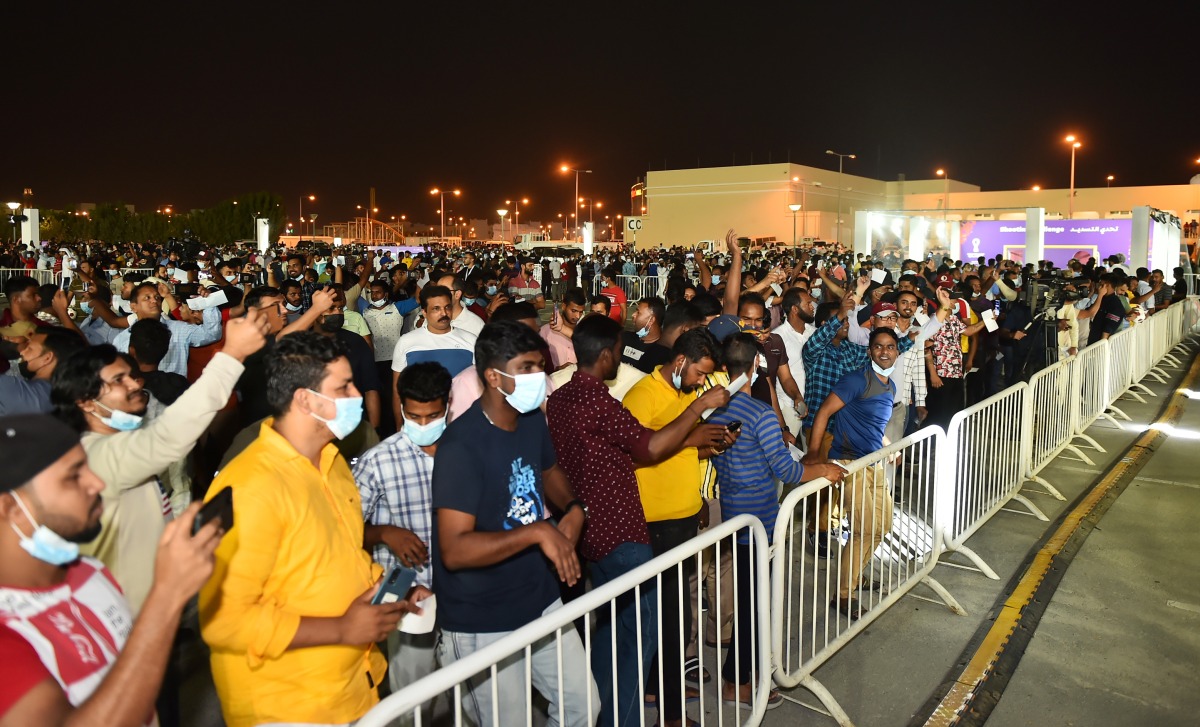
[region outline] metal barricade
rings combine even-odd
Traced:
[[[1029,405],[1022,408],[1026,419],[1023,431],[1028,440],[1024,447],[1029,453],[1029,469],[1025,479],[1040,483],[1050,495],[1061,501],[1065,499],[1058,490],[1039,474],[1046,465],[1065,450],[1071,450],[1078,459],[1092,466],[1093,461],[1071,443],[1075,429],[1073,417],[1077,412],[1078,384],[1075,379],[1076,370],[1075,357],[1069,357],[1033,375],[1028,383]]]
[[[1136,339],[1134,335],[1134,330],[1130,328],[1112,335],[1107,339],[1110,358],[1109,375],[1107,385],[1106,404],[1109,411],[1116,417],[1125,421],[1131,421],[1130,417],[1114,405],[1116,401],[1128,391],[1132,380]],[[1131,396],[1141,402],[1146,403],[1135,391]]]
[[[681,604],[687,597],[701,599],[699,580],[696,593],[688,588],[687,570],[703,568],[704,553],[713,547],[717,562],[723,549],[748,549],[750,574],[746,574],[740,558],[734,558],[732,576],[735,586],[731,604],[721,602],[721,581],[708,596],[708,607],[718,611],[731,605],[734,621],[749,616],[752,699],[747,712],[722,703],[723,675],[719,663],[708,667],[713,680],[700,689],[698,712],[688,715],[703,721],[711,716],[727,725],[758,725],[762,720],[770,690],[768,537],[760,519],[744,514],[712,527],[687,542],[547,614],[389,696],[357,722],[357,727],[384,727],[399,718],[410,718],[414,724],[423,724],[424,715],[439,697],[448,697],[446,719],[457,725],[473,722],[474,715],[465,718],[464,700],[472,688],[471,680],[486,680],[487,685],[477,685],[473,697],[493,705],[516,707],[505,715],[493,709],[490,724],[496,727],[535,723],[531,682],[541,676],[541,690],[561,724],[596,724],[600,709],[596,686],[589,688],[584,704],[564,705],[564,670],[583,670],[588,683],[593,684],[592,654],[601,647],[619,655],[617,629],[607,628],[596,638],[599,624],[617,622],[619,608],[631,593],[634,604],[648,598],[655,615],[647,624],[641,608],[631,607],[637,618],[636,703],[640,716],[648,677],[657,680],[661,696],[665,686],[685,690],[684,673],[664,673],[662,658],[655,674],[648,659],[643,660],[642,633],[655,633],[659,652],[666,639],[677,639],[681,654],[691,635],[683,633],[661,633],[664,575]],[[582,619],[586,625],[582,627],[584,660],[564,653],[564,634],[575,634],[576,621]],[[523,693],[498,695],[498,672],[518,669]],[[552,675],[532,675],[534,652],[545,654],[548,649],[556,666]],[[737,651],[744,642],[735,627],[725,656],[735,659],[734,671],[743,665]],[[609,659],[612,671],[607,683],[616,685],[614,701],[622,700],[615,659]],[[703,617],[697,619],[696,643],[719,637],[706,635]],[[709,661],[705,648],[699,648],[700,675]],[[749,614],[742,612],[739,597],[748,598]],[[565,720],[567,709],[587,719]],[[734,546],[734,541],[745,538],[748,544]],[[705,705],[718,705],[710,716]]]
[[[852,723],[831,693],[815,678],[812,673],[919,583],[929,586],[950,610],[963,616],[967,613],[930,574],[941,552],[936,508],[940,469],[937,458],[949,453],[944,432],[938,427],[929,427],[849,465],[845,480],[837,486],[822,478],[802,485],[789,493],[783,501],[775,529],[772,562],[772,665],[776,683],[786,688],[803,686],[817,696],[840,725]],[[857,599],[859,610],[848,615],[834,601],[845,586]],[[827,541],[830,558],[823,557],[815,543]],[[848,528],[849,536],[843,545],[839,534]]]
[[[960,552],[974,563],[977,569],[993,580],[999,576],[980,557],[963,543],[1012,499],[1021,502],[1031,514],[1044,521],[1049,520],[1037,507],[1019,492],[1028,467],[1027,438],[1023,435],[1024,409],[1029,406],[1027,384],[1020,383],[958,413],[952,418],[947,436],[948,455],[940,461],[946,469],[943,476],[950,485],[940,489],[938,504],[943,546],[946,551]],[[954,567],[968,567],[946,562]]]
[[[1096,421],[1101,418],[1108,420],[1113,426],[1120,426],[1115,418],[1106,411],[1107,399],[1107,385],[1109,374],[1109,348],[1107,340],[1102,340],[1080,350],[1074,359],[1073,388],[1075,393],[1071,402],[1071,420],[1074,429],[1072,439],[1082,439],[1093,449],[1102,453],[1107,451],[1093,438],[1085,431]]]
[[[0,268],[0,289],[2,289],[2,283],[13,277],[24,276],[28,276],[33,278],[37,281],[38,285],[52,284],[56,283],[56,273],[52,270],[34,269],[30,270],[22,268]]]

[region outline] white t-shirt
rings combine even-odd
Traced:
[[[485,324],[482,318],[468,309],[464,307],[458,316],[451,321],[452,329],[470,334],[472,339],[478,336]]]
[[[473,364],[475,337],[467,332],[452,329],[444,334],[433,333],[426,327],[420,327],[400,336],[395,345],[392,358],[392,371],[401,372],[410,364],[428,361],[432,361],[442,364],[453,377],[467,367]]]
[[[385,306],[380,307],[368,306],[362,315],[373,338],[375,361],[390,361],[401,334],[405,318],[404,314],[400,313],[395,304],[389,301]]]
[[[805,390],[806,377],[803,363],[802,352],[804,345],[818,328],[812,324],[806,324],[804,333],[797,332],[789,322],[785,321],[771,331],[780,336],[784,343],[788,358],[789,369],[801,395]],[[776,383],[776,392],[780,402],[791,401],[791,397],[784,390],[781,382],[777,378]]]

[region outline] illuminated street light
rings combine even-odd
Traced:
[[[436,195],[440,195],[440,204],[441,210],[439,211],[441,215],[441,238],[445,237],[445,221],[444,208],[445,210],[444,199],[446,194],[451,193],[455,196],[461,196],[461,190],[457,189],[452,190],[441,190],[435,187],[431,190],[431,194]]]
[[[1081,147],[1081,142],[1078,141],[1075,135],[1071,134],[1065,137],[1064,141],[1071,145],[1070,185],[1069,198],[1069,210],[1068,219],[1073,219],[1074,191],[1075,169],[1075,158],[1076,150]]]
[[[504,217],[507,215],[508,211],[507,209],[496,209],[497,213],[500,217],[501,225],[501,239],[505,241],[504,232]]]
[[[505,204],[514,204],[514,219],[515,217],[514,226],[515,234],[520,235],[519,218],[519,209],[521,204],[528,205],[530,202],[528,198],[522,198],[515,200],[505,200]]]
[[[303,203],[306,197],[311,202],[315,202],[317,198],[313,193],[306,196],[302,194],[299,201],[299,206],[300,234],[303,235],[303,224],[304,220],[303,211]],[[315,226],[312,230],[312,233],[315,237]],[[233,204],[237,204],[236,200]]]
[[[1106,186],[1111,188],[1111,184],[1115,177],[1111,174],[1106,177]]]
[[[841,203],[842,187],[844,186],[843,171],[844,159],[856,159],[856,154],[844,154],[831,150],[826,150],[825,154],[839,157],[839,178],[837,210],[837,225],[835,235],[835,241],[840,247],[841,216],[842,212]]]
[[[936,175],[944,178],[943,216],[945,221],[947,220],[947,216],[949,204],[949,185],[950,179],[947,171],[943,168],[938,168],[936,171]]]
[[[788,209],[791,210],[793,219],[793,255],[795,255],[795,250],[797,242],[796,233],[796,218],[797,212],[801,209],[802,205],[796,203],[788,204]]]
[[[592,170],[584,170],[573,168],[565,164],[560,167],[560,171],[564,173],[569,172],[574,172],[575,176],[575,196],[577,200],[579,197],[579,175],[582,173],[592,173]],[[576,226],[576,237],[578,237],[578,229]]]
[[[1036,184],[1032,186],[1032,191],[1041,191],[1041,186]]]

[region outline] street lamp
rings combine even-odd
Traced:
[[[1077,141],[1076,135],[1071,134],[1065,137],[1065,142],[1071,144],[1070,188],[1068,219],[1073,219],[1074,189],[1075,171],[1075,159],[1076,149],[1081,148],[1081,142]]]
[[[445,218],[444,209],[445,211],[444,199],[446,194],[451,193],[455,196],[460,196],[462,191],[458,189],[450,190],[441,190],[435,187],[431,190],[431,194],[440,196],[441,232],[440,238],[445,238]]]
[[[17,225],[16,214],[21,205],[19,202],[9,202],[5,204],[10,210],[10,219],[13,230],[13,244],[16,245],[17,237],[16,229]]]
[[[579,175],[582,173],[592,173],[592,170],[584,170],[573,168],[565,164],[560,167],[560,171],[564,173],[569,172],[574,172],[575,176],[575,195],[576,199],[579,199]],[[578,229],[576,226],[576,238],[578,235]]]
[[[586,198],[580,197],[578,199],[580,210],[584,207],[584,203],[586,202],[589,209],[589,222],[593,222],[593,216],[592,212],[595,207],[603,208],[603,202],[594,201],[594,198]]]
[[[623,214],[616,214],[616,222],[617,226],[621,229],[619,240],[623,243],[623,222],[622,224]]]
[[[837,226],[835,234],[835,243],[840,247],[841,213],[841,205],[842,187],[844,180],[840,178],[843,176],[843,166],[845,158],[856,159],[856,154],[844,154],[831,150],[826,150],[826,155],[833,155],[839,157],[839,181],[837,203]]]
[[[515,219],[514,226],[515,234],[520,236],[519,217],[519,209],[521,204],[529,205],[529,198],[523,198],[516,200],[505,200],[505,204],[514,204],[514,215]]]
[[[943,211],[944,223],[947,219],[947,215],[949,204],[949,183],[950,181],[948,173],[944,168],[938,168],[936,171],[936,175],[944,178],[944,188]]]
[[[1109,174],[1106,178],[1106,186],[1111,188],[1111,184],[1114,179],[1114,175]]]
[[[506,209],[496,209],[497,213],[500,217],[501,225],[501,239],[502,241],[506,239],[504,236],[504,218],[509,211]]]
[[[301,225],[301,236],[303,233],[303,229],[302,225],[304,220],[303,215],[303,202],[306,198],[305,195],[301,195],[299,202],[299,218]],[[316,197],[312,194],[308,194],[307,199],[311,202],[316,202]],[[313,229],[313,234],[315,237],[315,226]]]
[[[1034,184],[1031,189],[1036,192],[1041,191],[1041,187],[1042,186]]]
[[[793,219],[793,254],[794,256],[797,243],[796,232],[796,213],[802,208],[801,204],[792,203],[788,205],[788,209],[791,210]]]

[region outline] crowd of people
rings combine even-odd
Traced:
[[[751,514],[772,534],[782,488],[818,478],[841,482],[846,465],[1031,375],[1054,355],[1067,356],[1187,297],[1181,268],[1170,287],[1160,271],[1074,261],[1066,270],[995,260],[900,260],[900,270],[829,245],[744,252],[731,230],[723,254],[692,249],[620,250],[541,261],[497,249],[438,247],[400,253],[357,249],[259,250],[103,243],[0,251],[0,267],[59,272],[54,285],[17,272],[2,282],[8,306],[0,315],[0,503],[0,676],[0,725],[63,724],[82,718],[111,725],[178,724],[180,676],[172,653],[179,631],[197,630],[209,650],[212,676],[226,724],[352,725],[380,698],[493,643],[592,588],[619,578],[727,518]],[[662,573],[661,588],[645,587],[597,615],[589,658],[575,629],[531,645],[529,671],[555,722],[588,725],[586,704],[599,705],[599,725],[636,725],[650,704],[663,724],[685,724],[685,705],[709,677],[698,663],[700,617],[707,642],[731,646],[722,665],[723,700],[749,707],[753,682],[751,596],[754,574],[745,537],[717,557]],[[845,501],[852,547],[831,546],[821,517],[808,525],[822,557],[842,558],[832,610],[856,619],[873,547],[891,527],[892,497],[882,471],[847,484]],[[527,684],[523,665],[509,661],[468,681],[461,706],[476,724],[525,722]],[[620,282],[630,276],[657,278],[656,294],[630,299]],[[233,492],[230,517],[201,515],[201,503]],[[1035,285],[1060,292],[1051,310],[1028,293]],[[415,579],[399,593],[386,590],[402,573]],[[703,609],[694,595],[704,588],[713,607]]]

